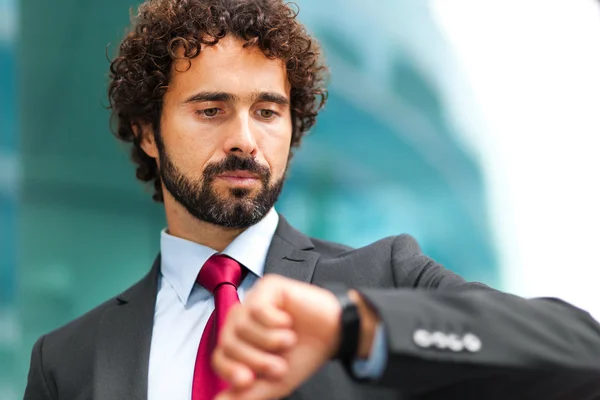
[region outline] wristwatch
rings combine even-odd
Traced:
[[[348,294],[349,289],[345,284],[338,282],[327,283],[320,285],[325,289],[331,291],[337,298],[341,307],[341,318],[340,316],[341,336],[339,341],[340,345],[332,359],[339,359],[347,371],[353,375],[352,370],[352,365],[356,357],[358,350],[361,326],[360,315],[355,304],[350,298]]]

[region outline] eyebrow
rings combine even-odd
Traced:
[[[184,101],[185,104],[189,103],[206,102],[221,102],[239,100],[239,98],[231,93],[221,92],[200,92],[191,96]]]
[[[288,98],[280,94],[273,92],[257,92],[252,96],[252,100],[255,101],[268,102],[278,104],[284,106],[289,106],[290,102]]]
[[[223,92],[211,92],[207,91],[197,93],[191,96],[184,101],[184,104],[204,102],[216,102],[239,101],[240,97],[231,93]],[[275,92],[255,92],[251,97],[252,101],[268,102],[278,104],[284,106],[289,106],[290,102],[287,97]]]

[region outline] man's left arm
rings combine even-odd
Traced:
[[[543,298],[529,300],[497,291],[478,283],[470,283],[422,254],[418,245],[410,236],[403,235],[396,238],[392,246],[392,267],[398,286],[412,285],[413,289],[399,289],[391,290],[369,289],[361,290],[361,296],[376,312],[383,323],[388,346],[387,362],[383,372],[375,381],[386,386],[401,387],[412,392],[421,393],[465,387],[464,382],[470,382],[498,393],[500,387],[508,387],[502,382],[523,380],[523,388],[544,390],[557,383],[577,385],[592,380],[600,387],[600,326],[588,313],[558,299]]]
[[[451,293],[422,291],[365,289],[361,291],[362,297],[381,318],[388,344],[386,365],[381,375],[374,380],[375,384],[401,389],[408,392],[422,395],[470,393],[474,391],[483,398],[529,398],[535,393],[541,398],[575,399],[574,394],[583,391],[600,395],[600,326],[589,314],[557,300],[547,299],[527,300],[494,291],[473,291]]]

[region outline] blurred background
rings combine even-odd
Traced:
[[[598,245],[600,222],[598,176],[600,169],[600,12],[594,0],[326,0],[297,0],[301,19],[324,45],[332,73],[330,100],[317,125],[294,160],[291,175],[277,207],[298,229],[317,237],[360,247],[390,234],[409,233],[418,239],[426,253],[464,277],[524,296],[559,296],[600,316]],[[42,334],[76,317],[137,281],[148,269],[159,247],[159,231],[165,224],[161,207],[152,203],[150,194],[137,182],[125,148],[109,132],[106,92],[108,63],[128,25],[131,2],[121,0],[85,1],[0,0],[0,400],[22,399],[32,343]]]

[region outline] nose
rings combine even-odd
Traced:
[[[234,153],[238,153],[238,155],[250,156],[252,157],[256,156],[258,150],[255,135],[252,129],[250,119],[241,115],[240,117],[236,118],[236,122],[231,126],[224,144],[224,150],[226,154]]]

